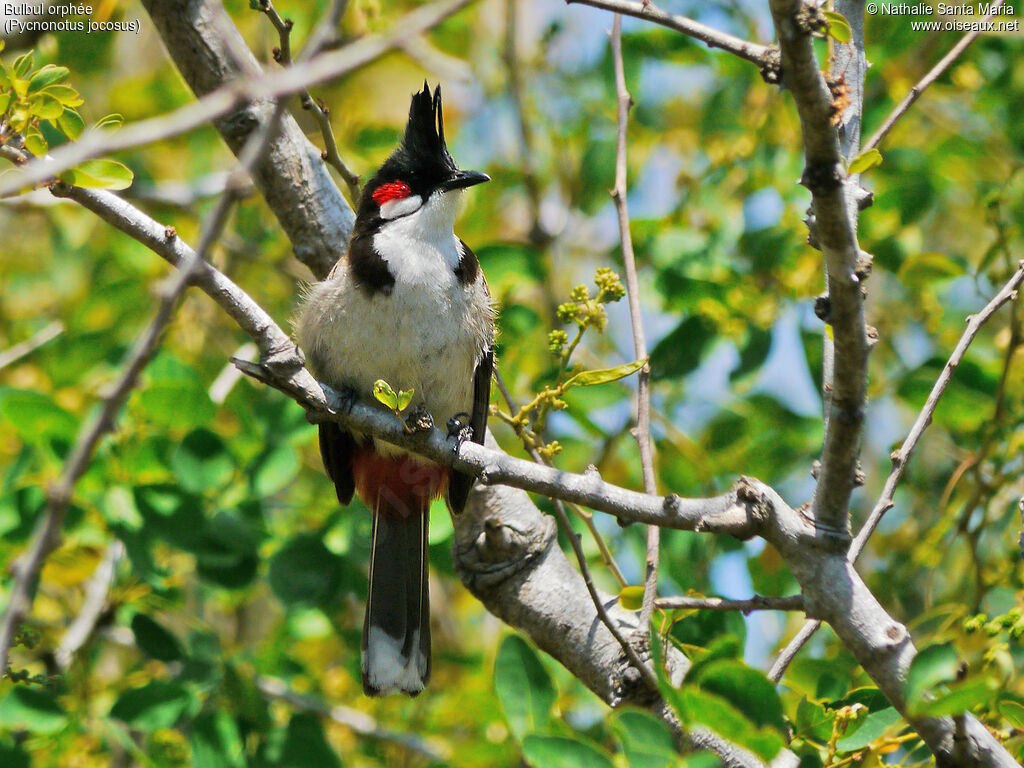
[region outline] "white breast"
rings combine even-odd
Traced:
[[[418,212],[386,223],[372,241],[375,249],[385,260],[395,281],[390,294],[372,293],[354,283],[347,262],[339,266],[330,280],[312,286],[297,327],[298,340],[316,377],[332,387],[352,386],[363,399],[370,399],[374,381],[384,379],[396,390],[415,390],[413,403],[424,405],[441,428],[456,413],[472,411],[474,370],[485,349],[492,344],[494,314],[481,279],[463,286],[455,272],[461,257],[461,244],[452,232],[451,220],[454,216],[449,195],[434,195]]]

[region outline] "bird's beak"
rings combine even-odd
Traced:
[[[442,184],[442,190],[447,192],[453,190],[466,188],[478,184],[489,181],[490,177],[484,173],[476,171],[456,170],[449,179]]]

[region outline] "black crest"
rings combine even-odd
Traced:
[[[435,162],[449,171],[457,167],[447,149],[444,134],[442,103],[440,85],[438,85],[431,96],[428,84],[425,80],[423,90],[412,96],[408,121],[400,151],[404,151],[410,158]]]

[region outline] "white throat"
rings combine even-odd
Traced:
[[[384,222],[373,239],[374,248],[387,263],[397,283],[447,282],[461,260],[459,244],[453,230],[461,189],[450,192],[435,192],[420,206],[412,212]]]

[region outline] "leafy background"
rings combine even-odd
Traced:
[[[40,593],[0,691],[0,763],[11,766],[242,766],[425,765],[428,758],[261,693],[260,678],[281,679],[296,692],[367,711],[384,727],[421,735],[452,765],[675,765],[669,737],[658,721],[639,711],[610,712],[571,676],[487,614],[457,582],[449,554],[451,527],[443,508],[432,511],[430,560],[435,645],[432,687],[417,699],[366,700],[359,692],[358,649],[370,520],[359,504],[339,510],[302,411],[275,392],[239,380],[221,400],[210,395],[247,339],[204,296],[190,294],[122,418],[78,487],[62,545],[43,571]],[[754,67],[653,25],[625,19],[623,40],[630,93],[630,200],[653,374],[659,487],[692,496],[724,491],[740,472],[774,483],[794,506],[809,498],[819,438],[821,327],[810,307],[822,283],[820,254],[806,246],[796,120],[789,97],[761,81]],[[360,173],[372,172],[399,137],[410,93],[425,76],[444,85],[451,150],[462,166],[485,169],[495,181],[468,195],[458,232],[477,251],[501,309],[499,364],[512,393],[523,402],[555,377],[546,338],[572,288],[621,260],[612,202],[615,102],[605,12],[532,0],[515,2],[516,35],[510,49],[508,3],[485,0],[439,25],[425,49],[393,54],[314,94],[328,103],[343,156]],[[875,203],[861,218],[861,245],[875,255],[867,312],[881,339],[871,356],[871,400],[862,459],[867,484],[854,497],[855,524],[869,511],[897,447],[964,326],[1017,264],[1024,216],[1024,66],[1019,37],[984,36],[941,78],[881,146],[885,160],[865,177]],[[929,651],[917,668],[920,689],[959,695],[1022,756],[1024,705],[1018,498],[1024,491],[1020,309],[1013,307],[983,330],[955,377],[862,566],[871,588]],[[38,352],[0,372],[0,556],[7,572],[25,545],[77,431],[152,312],[164,262],[85,211],[42,194],[0,203],[0,348],[10,347],[57,319],[66,330]],[[676,706],[720,715],[713,727],[756,725],[768,753],[788,726],[807,765],[861,753],[923,760],[919,745],[827,630],[799,656],[776,693],[758,672],[799,625],[800,616],[677,614],[671,635],[699,664]],[[191,101],[138,3],[109,3],[96,14],[143,21],[140,34],[54,33],[34,40],[36,63],[68,66],[87,124],[118,112],[130,123]],[[790,594],[797,588],[774,551],[753,543],[666,530],[662,540],[662,594]],[[629,381],[570,391],[567,410],[551,414],[546,435],[562,445],[556,464],[577,471],[594,462],[609,481],[640,488]],[[119,154],[136,178],[125,194],[192,243],[212,197],[171,205],[165,193],[197,188],[233,161],[212,127]],[[213,260],[283,324],[294,311],[304,273],[263,202],[251,195],[239,209]],[[908,19],[869,18],[865,124],[869,132],[956,37],[911,32]],[[87,581],[114,541],[126,550],[100,629],[63,673],[51,654],[84,601]],[[754,40],[771,36],[765,4],[679,2],[669,8]],[[588,367],[611,367],[633,359],[625,306],[611,303],[605,334],[588,332],[576,355]],[[342,25],[347,36],[387,29],[412,3],[353,0]],[[642,576],[643,532],[596,520],[631,584]],[[225,2],[257,56],[272,67],[273,28],[245,2]],[[320,3],[281,3],[300,43],[323,11]],[[600,587],[619,589],[584,536]],[[967,680],[942,689],[956,677],[954,647],[968,664]],[[511,452],[522,452],[510,430],[495,425],[496,436]],[[316,142],[315,125],[296,105],[293,111]]]

